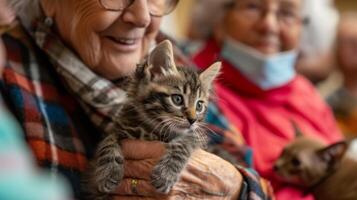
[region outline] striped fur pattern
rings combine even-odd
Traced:
[[[185,166],[193,150],[205,144],[205,138],[203,121],[209,99],[212,82],[218,74],[220,69],[221,63],[216,63],[200,74],[193,69],[188,67],[176,67],[173,58],[172,46],[170,42],[164,41],[155,48],[148,58],[146,63],[138,66],[135,74],[131,79],[127,89],[127,99],[122,108],[117,121],[117,130],[110,133],[99,143],[94,159],[91,163],[89,170],[86,190],[90,190],[91,199],[105,199],[109,198],[109,194],[115,190],[122,179],[124,170],[124,159],[120,147],[120,141],[128,138],[132,139],[153,140],[157,140],[165,142],[167,149],[166,153],[154,168],[151,177],[153,186],[161,193],[168,193],[179,178],[179,174]]]

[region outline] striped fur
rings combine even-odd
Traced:
[[[91,162],[85,187],[90,194],[90,199],[105,199],[109,198],[109,194],[113,192],[123,178],[123,174],[124,158],[121,152],[120,145],[120,140],[127,139],[158,140],[166,143],[167,152],[153,170],[152,177],[152,183],[159,193],[168,193],[177,180],[181,171],[185,166],[191,154],[194,149],[202,146],[206,141],[202,122],[206,111],[212,82],[219,72],[220,67],[220,63],[216,63],[200,74],[192,68],[184,67],[176,67],[173,61],[173,57],[171,44],[167,41],[160,44],[151,54],[145,64],[138,66],[135,74],[131,79],[128,85],[127,92],[127,99],[122,108],[117,120],[117,130],[114,130],[110,133],[99,143],[94,160]]]

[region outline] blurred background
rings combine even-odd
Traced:
[[[170,14],[170,15],[165,21],[162,28],[165,32],[173,36],[178,39],[183,39],[181,40],[187,39],[187,35],[189,31],[189,25],[191,20],[191,16],[187,15],[187,13],[192,13],[192,11],[196,2],[201,0],[180,0],[180,2],[178,6],[173,13]],[[336,8],[339,13],[351,11],[357,11],[357,1],[355,0],[336,0],[332,2]],[[328,2],[331,0],[325,0],[324,1]],[[215,1],[221,1],[219,0],[212,0]],[[210,2],[210,0],[206,1]],[[319,1],[321,0],[317,0],[315,1]]]
[[[305,28],[300,47],[301,54],[301,58],[296,66],[299,72],[305,76],[317,85],[323,96],[327,97],[338,86],[337,82],[341,83],[342,79],[335,71],[337,64],[335,58],[336,35],[338,31],[338,25],[341,15],[357,12],[357,0],[305,0],[304,16],[306,20]],[[222,0],[180,0],[179,4],[175,11],[165,18],[162,28],[163,31],[177,40],[186,49],[188,54],[194,54],[199,48],[198,42],[209,38],[209,32],[214,22],[212,15],[215,11],[215,4]]]

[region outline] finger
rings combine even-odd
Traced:
[[[157,190],[151,185],[150,181],[140,179],[136,179],[126,178],[127,179],[123,179],[115,193],[115,195],[130,196],[135,196],[152,197],[156,197],[161,196],[161,194],[155,191]]]
[[[151,173],[153,168],[156,164],[159,161],[155,159],[147,159],[145,160],[125,160],[124,165],[124,178],[135,178],[147,180],[150,180]]]
[[[145,159],[161,157],[165,152],[165,147],[163,143],[158,141],[152,141],[132,140],[123,140],[121,144],[122,150],[125,158],[128,159],[138,160]]]

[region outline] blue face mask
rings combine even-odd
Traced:
[[[277,54],[270,56],[266,56],[254,49],[232,39],[227,38],[224,43],[221,53],[221,56],[231,63],[238,70],[247,78],[262,89],[267,90],[275,88],[282,86],[290,81],[295,77],[296,73],[294,68],[297,57],[297,51],[294,50]]]

